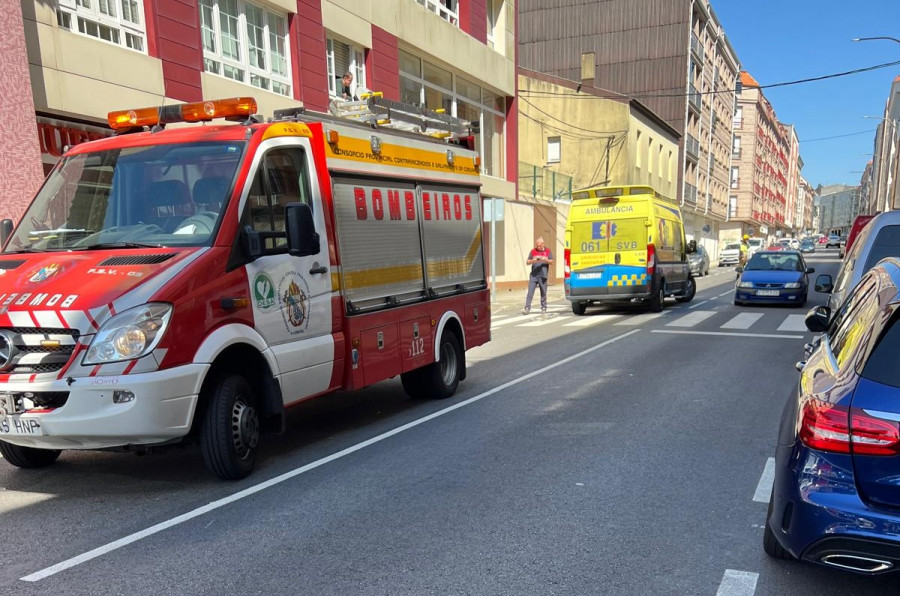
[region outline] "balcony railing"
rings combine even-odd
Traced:
[[[694,137],[692,135],[688,134],[685,139],[685,149],[687,156],[691,158],[696,161],[699,157],[700,149],[700,144],[698,140]]]
[[[542,199],[550,201],[570,200],[573,187],[573,181],[572,177],[547,168],[524,162],[518,162],[518,179],[519,191],[521,195],[529,196],[533,199]]]
[[[685,204],[696,205],[697,201],[697,188],[693,185],[689,183],[684,183],[683,200]]]
[[[698,112],[702,109],[701,102],[700,94],[692,83],[689,83],[689,93],[688,97],[690,105],[695,108]]]
[[[458,4],[458,0],[416,0],[417,3],[423,6],[430,11],[458,27],[459,25]]]
[[[694,33],[692,33],[691,38],[691,50],[695,55],[698,61],[702,64],[704,60],[704,49],[702,44],[698,36]]]

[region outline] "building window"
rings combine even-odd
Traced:
[[[351,86],[351,95],[357,97],[366,88],[365,57],[365,49],[331,37],[326,37],[326,44],[327,63],[328,71],[328,85],[329,95],[333,97],[340,97],[342,90],[342,77],[348,72],[353,74],[353,82]]]
[[[57,12],[57,23],[60,28],[98,39],[144,53],[146,33],[143,16],[143,3],[135,0],[59,0]]]
[[[743,110],[742,106],[737,106],[735,112],[733,120],[733,128],[742,128],[742,114]]]
[[[451,23],[457,26],[459,25],[458,10],[458,0],[415,0],[421,5],[430,11]]]
[[[286,15],[275,13],[250,3],[237,0],[200,0],[199,5],[205,71],[285,96],[291,96],[291,72],[289,58],[288,28]]]
[[[500,12],[502,10],[503,0],[486,0],[485,11],[486,9],[487,29],[486,27],[487,37],[486,39],[488,47],[493,48],[495,47],[495,28],[496,28]]]
[[[741,138],[738,136],[733,136],[732,155],[735,158],[740,158],[741,154]]]
[[[642,148],[641,137],[642,133],[639,129],[636,133],[636,143],[635,147],[636,151],[635,160],[635,165],[639,170],[642,166],[641,153]]]
[[[738,188],[739,182],[739,167],[731,167],[731,180],[730,184],[731,188]]]
[[[426,61],[401,49],[399,56],[401,101],[434,110],[443,109],[447,113],[459,118],[480,123],[480,133],[476,135],[476,149],[482,157],[482,174],[503,177],[505,157],[505,127],[506,99],[455,73]]]
[[[729,217],[734,218],[732,217],[737,217],[737,212],[738,198],[734,194],[729,197]]]
[[[561,138],[557,136],[555,137],[548,137],[547,142],[547,163],[559,163],[561,154]]]

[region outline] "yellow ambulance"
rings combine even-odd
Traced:
[[[565,233],[565,257],[564,284],[566,297],[572,304],[573,313],[580,316],[590,304],[615,302],[646,304],[653,313],[662,311],[665,297],[673,296],[679,302],[689,302],[695,296],[696,284],[690,273],[687,254],[696,251],[696,242],[685,242],[682,217],[677,203],[646,186],[618,186],[614,187],[591,187],[574,192]]]

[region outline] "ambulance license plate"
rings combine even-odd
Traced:
[[[780,293],[779,290],[758,290],[756,295],[763,296],[779,296]]]
[[[20,415],[9,415],[0,417],[0,436],[7,435],[41,436],[43,433],[40,421],[35,418],[24,418]]]

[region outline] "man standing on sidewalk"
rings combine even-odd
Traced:
[[[541,312],[545,314],[547,307],[547,284],[549,273],[549,267],[553,262],[552,252],[545,246],[543,237],[538,237],[535,242],[535,247],[529,253],[526,260],[526,264],[531,266],[531,270],[525,306],[523,310],[523,314],[529,314],[535,287],[536,286],[540,287],[541,299]]]

